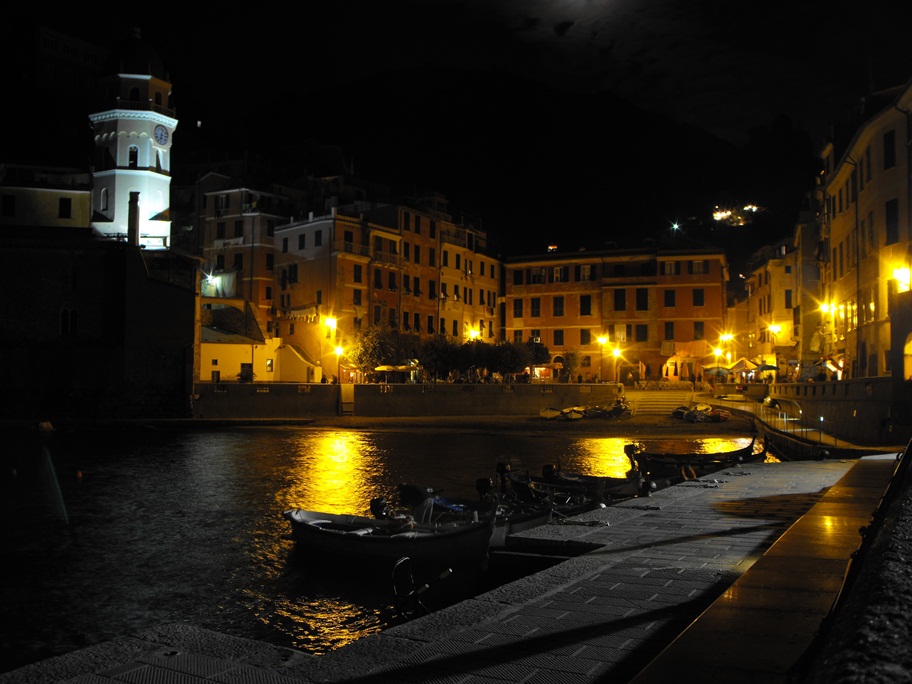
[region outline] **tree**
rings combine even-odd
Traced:
[[[422,343],[418,351],[418,357],[423,367],[434,379],[447,377],[450,371],[457,367],[458,347],[455,343],[442,336],[435,336]]]
[[[549,363],[551,358],[549,349],[539,342],[535,342],[531,340],[524,343],[529,350],[530,356],[530,365],[543,365]]]
[[[581,355],[579,349],[575,347],[568,349],[562,354],[563,360],[564,372],[572,383],[576,377],[581,365]]]
[[[530,348],[526,345],[513,342],[498,342],[493,348],[491,370],[500,373],[505,376],[511,374],[522,373],[525,368],[531,365],[532,354]]]
[[[363,372],[372,372],[377,366],[387,363],[393,363],[394,359],[395,347],[389,331],[380,327],[371,326],[362,328],[356,332],[354,336],[347,341],[347,347],[345,351],[346,358]]]

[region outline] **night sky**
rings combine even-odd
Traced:
[[[872,89],[904,83],[912,74],[912,38],[902,29],[903,3],[768,2],[761,5],[680,0],[620,1],[309,0],[289,10],[244,7],[209,11],[146,7],[141,14],[121,20],[99,11],[90,23],[56,15],[50,26],[108,47],[137,25],[169,69],[180,123],[174,142],[175,164],[205,147],[225,157],[246,152],[303,159],[308,144],[340,145],[357,175],[391,185],[396,192],[442,191],[455,212],[476,216],[508,245],[523,241],[526,253],[573,235],[587,245],[665,234],[672,222],[685,222],[696,240],[716,229],[706,222],[715,204],[756,202],[769,210],[752,237],[777,239],[789,231],[814,168],[807,160],[820,150],[827,129]],[[3,31],[22,30],[35,18],[20,14]]]

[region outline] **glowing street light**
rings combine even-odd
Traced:
[[[324,317],[322,323],[325,328],[325,334],[320,337],[320,357],[321,371],[325,378],[324,361],[324,339],[329,339],[334,340],[338,324],[336,317]]]
[[[621,351],[617,346],[612,350],[612,354],[614,358],[614,380],[616,383],[619,382],[618,375],[618,363],[621,356]]]
[[[341,383],[341,359],[344,354],[344,348],[341,346],[335,346],[334,352],[337,357],[337,378],[340,385]]]

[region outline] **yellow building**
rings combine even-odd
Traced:
[[[748,340],[747,348],[740,353],[757,366],[776,367],[775,371],[761,371],[761,376],[785,379],[791,374],[797,374],[800,357],[799,334],[799,324],[794,317],[799,310],[801,292],[798,281],[799,254],[794,245],[794,240],[790,239],[764,249],[754,255],[753,262],[747,281],[746,328],[733,330],[738,338]]]
[[[891,374],[891,314],[889,307],[891,295],[909,289],[910,243],[910,113],[912,109],[912,86],[908,85],[869,96],[863,103],[862,122],[847,142],[834,141],[826,145],[822,153],[824,167],[820,187],[820,252],[822,285],[818,304],[823,354],[835,375],[840,378],[887,376]]]

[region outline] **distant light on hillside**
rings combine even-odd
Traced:
[[[716,222],[723,223],[732,226],[742,226],[751,222],[751,215],[764,211],[761,207],[753,204],[748,204],[739,209],[725,208],[716,206],[713,212],[713,218]]]

